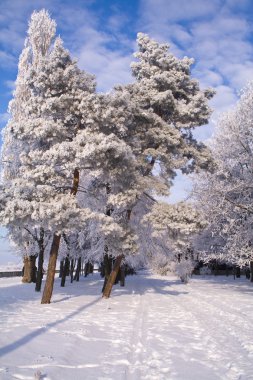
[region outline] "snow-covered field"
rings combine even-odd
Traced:
[[[21,271],[23,266],[23,264],[21,260],[19,263],[8,262],[7,264],[1,265],[0,266],[0,272],[6,272],[17,271]]]
[[[204,380],[227,379],[253,379],[253,287],[246,279],[233,280],[232,278],[196,277],[187,285],[183,285],[176,278],[155,276],[141,271],[137,276],[127,277],[126,288],[115,287],[111,299],[107,300],[100,299],[102,282],[98,274],[81,279],[80,283],[67,284],[65,288],[60,288],[57,278],[53,300],[50,305],[40,305],[40,294],[34,293],[34,285],[20,284],[20,278],[0,279],[0,379],[36,379],[35,373],[42,379],[63,380],[156,379]]]

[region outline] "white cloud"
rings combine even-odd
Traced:
[[[202,69],[198,64],[192,71],[193,75],[198,78],[203,88],[210,87],[216,87],[223,84],[223,78],[221,74],[212,70],[203,67]]]
[[[89,72],[96,74],[99,91],[107,91],[112,88],[116,84],[125,83],[131,80],[131,76],[130,63],[132,59],[131,54],[124,52],[124,46],[122,50],[118,49],[114,51],[107,47],[109,42],[111,41],[110,36],[97,32],[94,30],[90,30],[88,34],[89,38],[79,47],[78,53],[77,51],[79,66]]]
[[[230,63],[228,62],[224,63],[222,70],[224,74],[228,78],[230,83],[233,88],[240,89],[244,87],[248,82],[253,80],[253,62],[249,61],[246,61],[242,63]]]
[[[85,1],[85,4],[80,5],[80,3],[73,4],[67,3],[63,6],[60,0],[36,0],[32,2],[25,0],[21,1],[17,0],[8,1],[3,1],[0,19],[2,27],[0,27],[0,41],[5,49],[1,52],[0,50],[0,65],[3,67],[16,66],[18,58],[24,42],[27,28],[27,22],[33,10],[36,9],[47,8],[56,19],[58,26],[58,30],[62,30],[65,44],[73,55],[77,57],[82,68],[91,73],[96,74],[99,90],[108,91],[114,84],[121,83],[125,83],[131,79],[131,72],[130,68],[131,56],[135,42],[128,37],[124,30],[124,25],[129,22],[128,17],[120,12],[116,7],[112,8],[111,16],[107,19],[105,25],[101,25],[99,14],[88,8],[92,1]]]
[[[208,70],[225,77],[225,81],[229,81],[229,73],[227,69],[223,69],[225,63],[227,67],[230,63],[235,64],[240,76],[245,67],[244,62],[253,60],[253,47],[249,38],[251,34],[251,26],[247,21],[246,17],[231,11],[231,7],[234,5],[233,1],[220,1],[194,0],[190,1],[180,0],[176,2],[169,0],[161,0],[157,1],[153,0],[142,0],[142,10],[139,14],[144,14],[140,21],[140,25],[152,36],[157,36],[161,40],[168,40],[172,42],[172,46],[176,44],[178,49],[185,54],[192,56],[196,59],[197,71],[202,72]],[[217,77],[213,76],[214,81],[214,85],[217,85]],[[231,85],[241,85],[242,81],[238,82]]]
[[[5,83],[6,87],[12,90],[16,89],[15,88],[15,81],[9,80],[7,80],[3,83]]]
[[[178,1],[170,0],[142,0],[142,12],[146,20],[150,23],[157,23],[161,20],[161,23],[170,21],[171,22],[176,22],[184,20],[190,20],[204,17],[209,16],[217,12],[222,2],[219,0],[211,0],[213,1],[205,0],[190,0],[176,0]]]
[[[210,105],[215,111],[216,116],[217,114],[225,111],[234,106],[238,99],[237,95],[234,89],[228,86],[222,85],[220,85],[216,87],[216,93],[215,97],[211,100]]]
[[[180,56],[185,55],[195,58],[196,62],[192,72],[200,81],[202,87],[210,86],[215,88],[217,92],[212,104],[216,112],[224,111],[237,101],[236,92],[253,78],[253,46],[250,39],[252,28],[245,14],[242,13],[250,3],[249,1],[236,2],[232,0],[222,1],[194,0],[190,1],[182,0],[175,1],[169,0],[142,0],[142,5],[140,25],[144,27],[146,32],[162,41],[168,39],[171,43],[172,51]]]
[[[6,123],[9,119],[10,115],[6,112],[7,113],[0,113],[0,123]]]
[[[14,56],[7,52],[3,51],[0,50],[0,67],[14,67],[16,60]]]
[[[214,98],[210,102],[210,106],[213,110],[210,120],[209,124],[199,127],[195,130],[193,134],[196,139],[203,141],[208,144],[208,141],[212,136],[215,129],[215,125],[223,112],[226,112],[234,106],[238,99],[236,92],[230,87],[224,85],[220,85],[216,87],[216,94]]]
[[[116,14],[108,20],[108,28],[101,30],[98,18],[92,14],[90,14],[89,22],[85,24],[79,24],[71,38],[75,40],[74,47],[72,44],[71,49],[72,53],[77,57],[79,65],[81,68],[91,73],[96,75],[99,91],[108,91],[115,85],[121,83],[123,84],[131,81],[131,75],[130,64],[133,59],[132,55],[135,45],[135,41],[131,40],[127,35],[119,31],[117,28],[124,29],[124,21],[127,22],[127,18],[122,16],[121,14]]]
[[[9,89],[6,94],[10,95],[11,96],[12,96],[15,89],[16,85],[15,81],[11,80],[8,80],[4,81],[4,83],[5,87]]]

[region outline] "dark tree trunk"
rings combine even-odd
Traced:
[[[41,302],[41,304],[49,304],[51,301],[52,294],[53,290],[55,273],[57,259],[59,248],[61,236],[62,235],[58,235],[54,234],[53,239],[52,245],[51,247],[47,273],[46,281],[45,285]]]
[[[253,282],[253,261],[250,261],[250,282]]]
[[[38,263],[37,276],[35,290],[37,291],[41,291],[41,287],[43,276],[43,272],[44,254],[44,248],[43,244],[40,248],[40,250],[38,258]]]
[[[78,258],[77,266],[76,271],[74,278],[74,281],[75,279],[78,283],[80,277],[81,267],[81,258]]]
[[[60,261],[60,267],[59,274],[59,278],[62,278],[64,267],[64,259]]]
[[[36,283],[37,273],[36,262],[37,256],[32,256],[30,257],[31,267],[31,281],[34,283]]]
[[[94,269],[94,265],[91,263],[89,263],[89,274],[93,274]]]
[[[44,254],[44,249],[45,251],[44,242],[44,230],[42,227],[40,230],[40,234],[38,242],[39,246],[38,265],[36,282],[35,291],[41,291],[41,287],[43,276],[43,272]]]
[[[109,258],[108,254],[106,252],[104,255],[104,261],[103,265],[104,269],[104,282],[102,290],[103,293],[105,289],[106,288],[107,282],[111,273],[112,269],[112,258]]]
[[[121,268],[120,268],[116,276],[116,278],[114,284],[115,285],[119,283],[121,278]],[[114,265],[115,260],[113,263]]]
[[[125,286],[125,265],[123,264],[120,269],[120,286],[123,287]]]
[[[104,280],[104,281],[102,289],[102,293],[104,293],[108,280],[108,279],[105,275]]]
[[[116,277],[119,271],[122,260],[123,259],[123,255],[119,255],[115,260],[113,268],[111,273],[107,281],[105,288],[103,292],[103,298],[109,298],[110,296],[113,285],[115,282]]]
[[[238,265],[238,267],[236,267],[236,278],[240,278],[241,274],[241,269]]]
[[[85,265],[85,269],[84,276],[87,277],[89,273],[89,264],[88,261]]]
[[[57,260],[59,248],[60,243],[61,235],[57,235],[56,232],[53,237],[53,240],[50,252],[47,275],[45,286],[41,302],[43,304],[49,304],[51,300],[53,289],[55,272]],[[71,194],[75,196],[78,190],[79,180],[79,173],[78,169],[75,169],[74,172],[72,189],[71,190]]]
[[[218,267],[218,263],[216,262],[215,261],[214,273],[216,277],[219,273]]]
[[[99,268],[100,273],[100,277],[103,278],[105,277],[105,273],[104,264],[102,261]]]
[[[74,278],[73,273],[74,275],[75,260],[73,259],[71,259],[70,270],[70,275],[71,283],[73,283],[73,276]]]
[[[64,261],[63,270],[61,280],[61,287],[64,287],[65,285],[66,277],[69,273],[69,259],[67,256]]]
[[[103,297],[105,298],[109,298],[111,293],[112,288],[120,268],[122,260],[123,260],[124,256],[123,254],[121,255],[119,255],[115,260],[113,268],[107,281],[103,289]],[[131,210],[127,210],[126,214],[126,218],[128,222],[129,221],[131,216]]]
[[[88,275],[93,273],[94,268],[93,264],[92,264],[89,262],[88,261],[85,265],[85,269],[84,276],[87,277]]]
[[[103,265],[104,273],[104,282],[102,290],[102,294],[103,293],[105,289],[110,275],[112,270],[112,259],[113,258],[109,257],[108,251],[108,247],[109,246],[105,245],[104,250],[104,261]],[[108,216],[111,216],[113,210],[110,206],[108,207],[107,205],[106,209],[106,213],[104,213]],[[109,183],[107,183],[106,186],[106,193],[108,196],[111,192],[111,187]]]

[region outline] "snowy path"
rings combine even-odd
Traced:
[[[233,278],[195,277],[187,287],[174,278],[155,276],[144,272],[136,276],[128,277],[126,288],[115,287],[112,298],[108,300],[102,300],[100,292],[102,282],[97,274],[84,279],[80,283],[68,284],[65,288],[60,288],[57,278],[52,305],[39,305],[40,295],[33,292],[33,285],[21,284],[19,278],[0,279],[0,380],[19,379],[23,380],[34,379],[35,372],[40,371],[44,380],[90,380],[124,380],[216,380],[248,380],[253,379],[253,286],[244,279],[234,281]]]

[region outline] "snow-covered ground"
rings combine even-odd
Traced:
[[[40,294],[35,294],[33,285],[20,283],[20,278],[4,278],[0,280],[0,379],[34,379],[37,372],[41,379],[62,380],[97,380],[122,379],[179,380],[253,379],[253,286],[244,279],[235,280],[222,277],[196,277],[186,286],[173,277],[161,277],[142,272],[135,276],[127,277],[126,288],[115,287],[111,299],[107,300],[100,299],[102,282],[98,274],[81,279],[80,283],[67,284],[65,288],[60,288],[57,278],[52,304],[48,305],[40,305]]]

